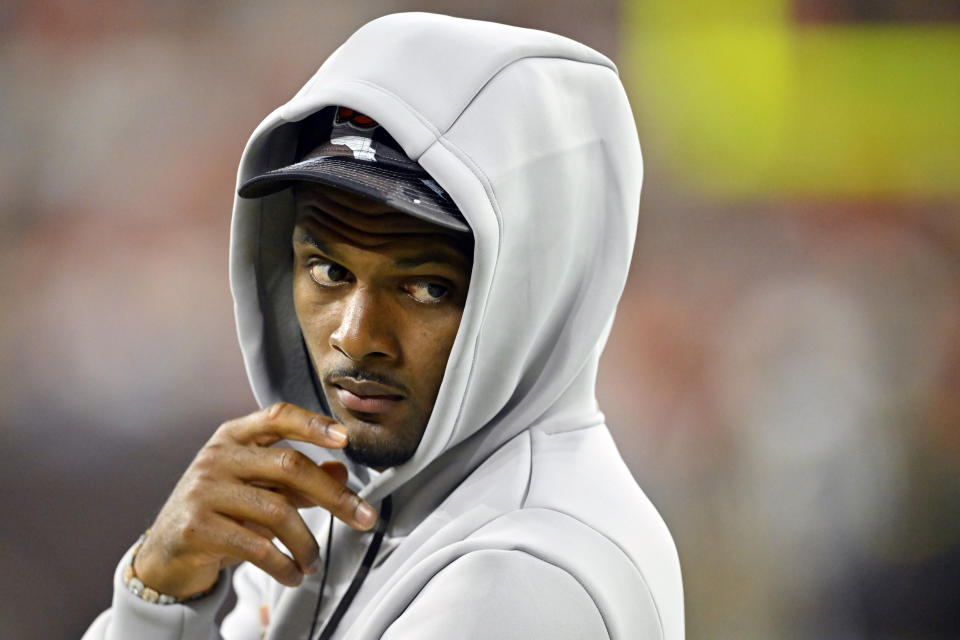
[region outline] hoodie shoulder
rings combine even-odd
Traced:
[[[591,597],[573,575],[521,550],[477,550],[458,558],[429,581],[400,617],[391,625],[383,636],[384,640],[411,638],[426,640],[454,637],[469,639],[504,638],[551,638],[555,639],[608,638],[604,621]]]
[[[564,620],[571,611],[578,622],[568,624],[581,635],[555,637],[683,638],[682,590],[675,547],[661,519],[634,482],[615,449],[604,424],[573,431],[550,434],[535,430],[521,434],[474,471],[437,511],[443,514],[443,525],[425,539],[406,570],[383,594],[390,603],[380,610],[398,612],[390,621],[391,637],[433,637],[434,631],[457,629],[463,624],[463,637],[549,637],[550,626],[539,628],[544,616]],[[505,634],[502,624],[518,625],[520,635]],[[493,616],[490,603],[504,610]],[[414,533],[411,542],[422,543]]]
[[[512,509],[506,509],[464,539],[460,551],[495,550],[519,551],[568,574],[584,590],[599,612],[609,638],[682,638],[684,634],[682,581],[676,547],[661,516],[633,479],[604,424],[567,431],[549,432],[534,426],[520,440],[525,440],[527,482],[522,500]],[[549,593],[550,584],[543,584],[542,589]],[[474,476],[483,476],[482,466]]]
[[[638,485],[623,460],[605,423],[571,431],[549,432],[535,428],[530,431],[531,465],[530,482],[521,512],[539,513],[555,522],[550,532],[544,532],[543,544],[555,549],[571,572],[582,576],[585,584],[597,585],[592,595],[599,602],[606,602],[619,614],[633,607],[637,609],[624,617],[624,623],[633,629],[658,627],[663,638],[684,638],[683,592],[680,565],[675,543],[662,517]]]

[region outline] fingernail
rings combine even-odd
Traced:
[[[377,515],[371,506],[364,502],[361,502],[356,509],[355,515],[357,522],[363,526],[368,527],[372,526],[377,520]]]
[[[348,439],[347,432],[344,426],[337,424],[332,424],[327,427],[327,434],[331,439],[340,444],[345,444]]]
[[[323,567],[323,563],[322,559],[318,557],[310,565],[307,570],[309,573],[314,574],[320,572]]]

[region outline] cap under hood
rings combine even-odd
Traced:
[[[634,242],[642,167],[633,117],[613,62],[590,48],[555,34],[483,22],[419,13],[389,15],[365,25],[344,43],[289,102],[270,114],[251,136],[240,163],[238,185],[255,175],[290,164],[296,155],[297,123],[326,106],[343,105],[369,115],[391,134],[410,158],[420,163],[453,199],[474,232],[475,252],[469,294],[439,394],[422,442],[412,459],[369,480],[361,493],[370,501],[423,486],[427,479],[436,491],[446,491],[511,437],[535,424],[556,432],[603,422],[594,394],[597,365],[626,278]],[[253,200],[236,198],[231,233],[230,274],[240,341],[253,392],[261,406],[283,400],[322,412],[324,407],[311,380],[310,366],[293,307],[291,276],[292,195],[286,191]],[[332,458],[343,460],[362,483],[371,476],[337,451],[296,445],[315,459]]]

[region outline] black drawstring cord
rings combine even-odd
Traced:
[[[309,634],[306,638],[313,639],[323,598],[327,576],[329,572],[331,548],[332,546],[333,524],[333,516],[331,513],[330,517],[324,563],[324,572],[322,578],[318,597]]]
[[[317,640],[329,640],[364,581],[377,555],[390,519],[392,508],[391,496],[386,496],[382,502],[377,527],[372,541],[365,554],[362,562],[349,587]],[[331,515],[325,558],[324,571],[319,594],[308,638],[313,639],[320,612],[327,575],[329,571],[332,544],[333,524],[333,516]]]

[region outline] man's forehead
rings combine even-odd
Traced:
[[[294,189],[296,208],[296,223],[298,227],[308,227],[320,232],[332,232],[348,242],[365,246],[382,246],[386,244],[426,244],[447,246],[472,261],[473,245],[472,236],[445,228],[420,219],[375,200],[330,187],[308,184]]]

